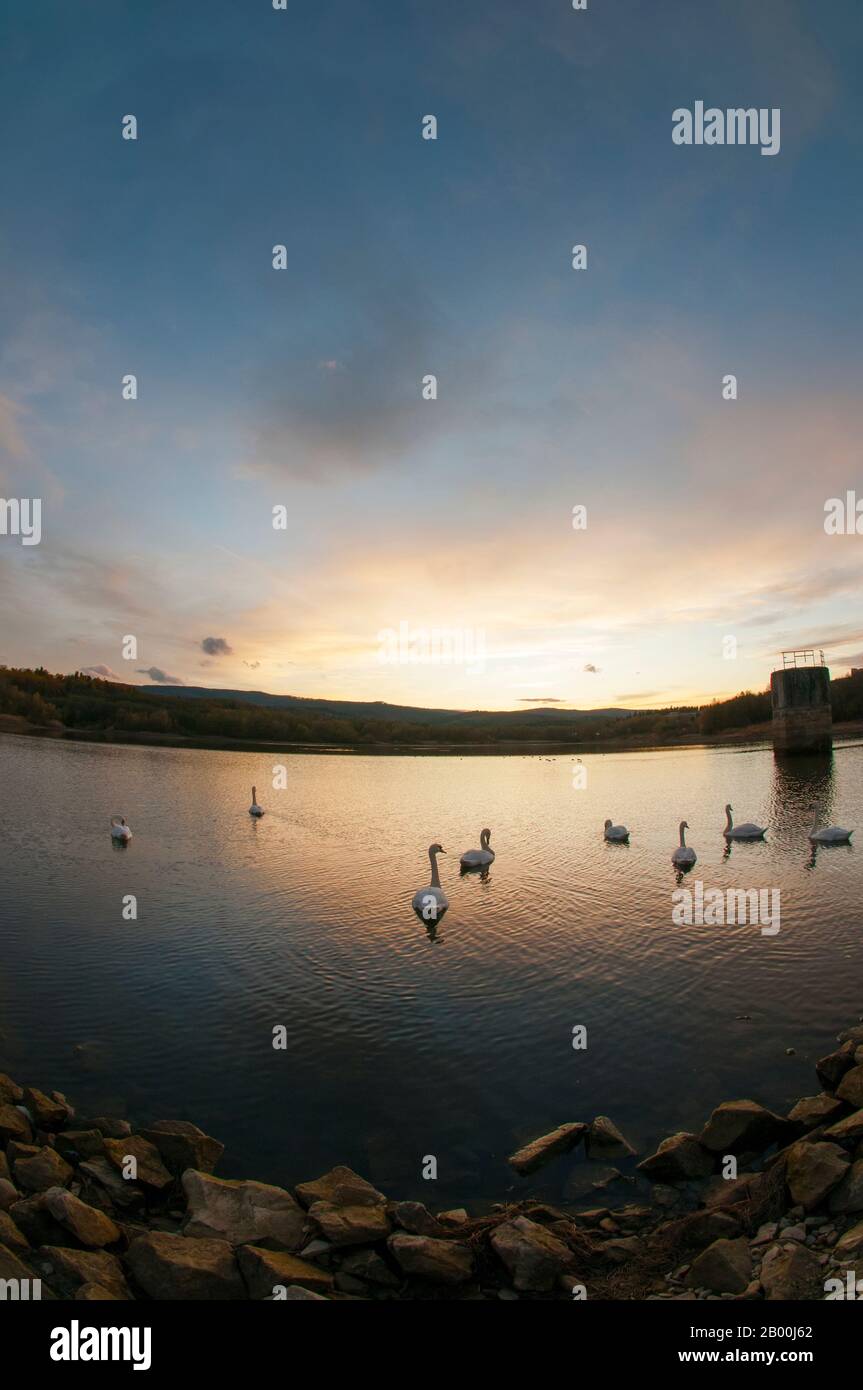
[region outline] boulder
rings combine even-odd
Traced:
[[[857,1065],[846,1072],[836,1089],[836,1096],[858,1109],[863,1107],[863,1066]]]
[[[855,1045],[852,1041],[842,1045],[839,1049],[819,1060],[816,1064],[816,1073],[823,1086],[829,1090],[834,1091],[844,1075],[854,1064]]]
[[[787,1152],[786,1180],[793,1202],[808,1211],[814,1210],[844,1177],[848,1169],[850,1161],[849,1156],[839,1145],[823,1142],[809,1143],[799,1140]]]
[[[13,1139],[28,1144],[32,1139],[32,1129],[26,1116],[15,1105],[4,1103],[0,1105],[0,1142],[6,1143]]]
[[[323,1295],[319,1294],[298,1285],[291,1285],[286,1288],[284,1294],[280,1295],[280,1299],[284,1301],[331,1301]]]
[[[36,1292],[30,1287],[36,1279],[41,1283],[41,1298],[53,1297],[51,1291],[46,1288],[43,1274],[37,1271],[35,1275],[32,1269],[19,1258],[19,1254],[0,1243],[0,1281],[13,1280],[24,1283],[31,1293]]]
[[[306,1227],[305,1215],[290,1193],[281,1188],[257,1182],[225,1180],[189,1168],[181,1177],[188,1204],[188,1211],[183,1230],[185,1237],[225,1239],[232,1247],[247,1243],[295,1251],[302,1245]]]
[[[585,1139],[588,1155],[592,1158],[607,1158],[632,1156],[636,1151],[627,1141],[608,1116],[597,1116],[590,1125]]]
[[[372,1243],[385,1238],[389,1233],[390,1227],[385,1205],[365,1205],[337,1206],[325,1201],[317,1201],[308,1208],[308,1216],[315,1224],[324,1238],[336,1247]]]
[[[817,1256],[804,1245],[791,1242],[783,1242],[768,1249],[763,1260],[759,1278],[768,1301],[809,1300],[823,1298],[824,1273]]]
[[[801,1099],[788,1114],[788,1122],[794,1125],[798,1132],[811,1130],[820,1126],[830,1124],[840,1116],[844,1108],[843,1102],[835,1097],[826,1093]]]
[[[23,1102],[24,1090],[19,1086],[5,1073],[0,1073],[0,1105],[17,1105]]]
[[[299,1286],[317,1293],[327,1293],[332,1287],[332,1276],[314,1265],[289,1253],[282,1251],[273,1251],[252,1245],[245,1245],[238,1248],[237,1253],[238,1264],[250,1298],[255,1300],[272,1299],[277,1287]]]
[[[74,1175],[74,1170],[53,1148],[46,1146],[31,1155],[27,1155],[16,1159],[13,1165],[14,1181],[22,1188],[31,1192],[42,1192],[56,1186],[65,1187]]]
[[[724,1102],[713,1111],[700,1136],[700,1143],[715,1153],[726,1154],[739,1154],[745,1152],[759,1153],[772,1144],[788,1137],[788,1122],[751,1099]]]
[[[76,1301],[98,1301],[119,1300],[118,1295],[98,1283],[88,1283],[80,1286],[74,1297]]]
[[[66,1122],[69,1111],[67,1104],[52,1098],[35,1088],[24,1087],[24,1103],[39,1128],[50,1131],[59,1130]]]
[[[863,1255],[863,1221],[860,1221],[841,1236],[833,1248],[833,1253],[840,1261],[857,1259]]]
[[[131,1126],[128,1121],[118,1118],[100,1116],[91,1118],[85,1122],[79,1118],[79,1128],[96,1129],[106,1138],[119,1139],[131,1136],[132,1132]]]
[[[125,1257],[125,1261],[136,1282],[149,1297],[158,1300],[191,1300],[222,1301],[246,1298],[246,1291],[232,1247],[227,1241],[207,1238],[191,1239],[165,1232],[152,1231],[133,1240]]]
[[[32,1246],[55,1245],[66,1245],[71,1243],[69,1233],[44,1207],[44,1194],[40,1193],[25,1199],[19,1200],[11,1206],[8,1213],[18,1227]]]
[[[347,1166],[337,1166],[316,1180],[296,1185],[295,1191],[298,1198],[307,1208],[320,1201],[336,1206],[372,1206],[386,1203],[386,1197]]]
[[[655,1153],[649,1156],[637,1165],[638,1170],[654,1181],[674,1183],[708,1176],[713,1173],[715,1166],[715,1155],[703,1146],[694,1134],[680,1132],[663,1140]]]
[[[631,1235],[631,1237],[615,1238],[605,1242],[599,1247],[601,1254],[612,1263],[618,1265],[629,1262],[638,1252],[641,1247],[640,1239]]]
[[[94,1207],[88,1205],[62,1187],[55,1187],[47,1190],[43,1195],[43,1206],[57,1222],[69,1231],[85,1246],[97,1248],[116,1243],[121,1237],[121,1230],[112,1219]]]
[[[404,1274],[449,1286],[464,1283],[471,1278],[473,1271],[473,1257],[469,1248],[455,1241],[397,1232],[389,1237],[387,1244],[389,1251]]]
[[[829,1193],[828,1206],[831,1213],[840,1214],[863,1212],[863,1158],[854,1161],[838,1185]]]
[[[140,1206],[144,1200],[144,1191],[135,1181],[123,1179],[114,1167],[104,1157],[98,1156],[79,1163],[79,1174],[91,1182],[97,1184],[115,1206],[130,1209]]]
[[[7,1211],[14,1203],[18,1202],[20,1195],[17,1189],[9,1179],[4,1177],[0,1179],[0,1211]]]
[[[412,1234],[440,1237],[444,1234],[444,1229],[439,1222],[422,1203],[411,1201],[393,1202],[388,1208],[389,1213],[397,1226]]]
[[[570,1271],[574,1260],[572,1250],[546,1229],[523,1216],[518,1216],[499,1225],[492,1231],[490,1239],[491,1245],[509,1273],[517,1290],[543,1292],[552,1289],[561,1275]]]
[[[710,1246],[694,1259],[685,1277],[685,1283],[692,1288],[707,1288],[716,1293],[744,1293],[752,1277],[752,1261],[748,1240],[744,1235],[733,1239],[721,1238],[713,1242]]]
[[[172,1175],[165,1167],[155,1146],[140,1135],[134,1134],[120,1139],[104,1138],[104,1153],[108,1161],[122,1176],[130,1166],[129,1160],[134,1158],[135,1168],[132,1179],[158,1192],[170,1186],[173,1181]]]
[[[178,1177],[188,1168],[212,1174],[224,1150],[224,1145],[206,1134],[192,1123],[180,1120],[160,1120],[138,1132],[157,1149],[166,1167]]]
[[[19,1227],[10,1215],[4,1211],[0,1211],[0,1245],[12,1250],[20,1252],[29,1250],[30,1246],[29,1242]]]
[[[838,1036],[838,1041],[843,1044],[851,1044],[855,1049],[863,1044],[863,1021],[855,1025],[850,1027],[842,1032]]]
[[[341,1261],[340,1271],[365,1283],[384,1288],[397,1288],[401,1281],[376,1250],[364,1248],[352,1251]]]
[[[58,1152],[65,1157],[75,1160],[89,1158],[102,1155],[103,1151],[103,1139],[101,1134],[96,1128],[87,1130],[67,1130],[58,1134],[55,1141],[55,1146]]]
[[[823,1134],[824,1140],[839,1143],[847,1147],[854,1147],[863,1140],[863,1109],[860,1109],[826,1129]]]
[[[84,1283],[98,1283],[122,1299],[130,1299],[131,1295],[119,1260],[113,1255],[101,1250],[79,1250],[44,1244],[37,1253],[37,1263],[44,1268],[45,1276],[59,1295],[65,1298],[72,1297]]]
[[[535,1139],[510,1155],[507,1161],[519,1174],[523,1175],[531,1173],[558,1155],[569,1152],[579,1144],[588,1131],[588,1127],[585,1123],[571,1122],[559,1126],[554,1130]]]

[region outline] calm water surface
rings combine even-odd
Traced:
[[[811,1065],[863,1011],[863,746],[836,747],[832,759],[777,764],[768,748],[698,749],[586,756],[587,789],[573,789],[573,758],[286,756],[287,790],[271,790],[273,755],[97,746],[2,736],[0,748],[0,1071],[68,1094],[82,1111],[126,1114],[138,1121],[174,1116],[192,1119],[228,1145],[220,1173],[291,1184],[345,1161],[396,1196],[423,1198],[435,1206],[490,1201],[529,1191],[557,1200],[595,1199],[590,1164],[566,1157],[530,1179],[515,1179],[504,1158],[518,1143],[565,1121],[610,1115],[642,1154],[669,1132],[698,1127],[719,1100],[747,1095],[780,1109],[819,1089]],[[781,889],[781,931],[769,938],[752,926],[674,926],[671,914],[676,878],[669,859],[684,817],[699,860],[687,884]],[[440,864],[451,908],[432,937],[410,910],[412,893],[428,881],[427,845],[437,839],[450,853]],[[824,822],[860,827],[861,846],[811,851],[805,836],[815,814]],[[723,804],[728,800],[738,819],[770,824],[767,842],[725,849]],[[476,846],[487,824],[498,856],[486,879],[459,876],[458,853]],[[128,849],[113,848],[107,830],[111,813],[126,814],[135,835]],[[606,815],[631,827],[630,847],[603,843]],[[268,812],[259,823],[246,814],[253,782]],[[437,1156],[440,1177],[434,1186],[420,1177],[423,1155]],[[121,899],[136,894],[139,920],[123,921]],[[571,1048],[576,1023],[588,1027],[588,1051]],[[272,1049],[274,1026],[287,1028],[287,1050]],[[632,1186],[616,1182],[622,1200],[632,1200]]]

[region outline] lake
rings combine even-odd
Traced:
[[[517,1145],[564,1122],[609,1115],[643,1156],[672,1131],[698,1128],[721,1100],[748,1096],[780,1110],[819,1090],[812,1064],[862,1012],[863,846],[811,850],[805,835],[813,820],[863,828],[863,746],[836,746],[832,758],[776,762],[768,747],[713,747],[583,756],[584,787],[574,785],[572,756],[391,757],[264,754],[113,746],[0,736],[0,1067],[21,1082],[64,1091],[82,1112],[190,1119],[227,1144],[219,1174],[291,1185],[346,1162],[393,1196],[472,1208],[531,1192],[553,1200],[597,1204],[589,1164],[564,1157],[528,1179],[517,1179],[504,1160]],[[683,817],[699,861],[684,884],[781,890],[781,930],[768,936],[752,925],[674,925],[672,852]],[[437,839],[449,853],[440,866],[451,907],[431,931],[410,910],[414,891],[429,882],[427,846]],[[490,826],[497,857],[486,878],[459,875],[458,855],[478,845],[481,827]],[[724,803],[738,819],[770,824],[766,842],[725,847]],[[601,829],[606,816],[630,826],[630,845],[605,844]],[[108,820],[125,814],[135,835],[127,848],[112,846]],[[267,814],[258,822],[247,814],[253,782]],[[438,1159],[436,1184],[421,1177],[426,1155]],[[138,920],[123,920],[125,896],[137,897]],[[287,769],[285,790],[271,787],[275,762]],[[577,1025],[587,1027],[587,1049],[571,1046]],[[273,1029],[286,1028],[287,1047],[273,1050]],[[621,1200],[633,1200],[632,1186],[615,1182]]]

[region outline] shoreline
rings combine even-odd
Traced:
[[[562,1123],[510,1155],[509,1166],[524,1179],[548,1163],[571,1161],[582,1151],[606,1162],[637,1156],[637,1171],[652,1184],[649,1202],[584,1210],[558,1207],[534,1198],[496,1203],[483,1215],[471,1216],[466,1209],[433,1212],[421,1202],[393,1200],[346,1166],[290,1188],[213,1176],[225,1146],[185,1120],[163,1120],[135,1128],[125,1119],[79,1116],[63,1094],[20,1085],[0,1073],[0,1276],[6,1296],[66,1300],[564,1301],[581,1300],[784,1300],[863,1299],[863,1195],[863,1021],[839,1033],[836,1047],[815,1064],[820,1092],[800,1099],[783,1117],[748,1099],[724,1101],[714,1109],[700,1133],[669,1135],[651,1155],[638,1156],[609,1117]]]
[[[410,756],[512,756],[563,754],[639,752],[699,748],[772,745],[771,724],[765,723],[727,732],[665,742],[640,739],[566,740],[501,740],[469,744],[440,741],[419,743],[381,742],[354,744],[331,744],[307,742],[241,740],[214,736],[205,737],[127,732],[95,732],[62,726],[44,727],[31,724],[21,716],[0,715],[0,734],[112,746],[155,747],[237,752],[277,752],[349,755]],[[863,720],[833,725],[833,738],[842,744],[849,739],[863,737]]]

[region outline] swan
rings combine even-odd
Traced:
[[[468,851],[461,856],[460,863],[463,867],[479,867],[492,863],[495,858],[495,852],[490,849],[489,841],[491,833],[489,829],[482,829],[480,839],[481,849]]]
[[[264,809],[257,804],[256,793],[256,788],[252,787],[252,803],[249,809],[249,814],[254,817],[260,817],[265,814]]]
[[[127,843],[132,837],[132,833],[125,821],[124,817],[113,817],[111,823],[111,836],[113,840],[123,843]]]
[[[726,839],[747,840],[761,839],[765,835],[767,827],[761,827],[754,823],[748,822],[733,826],[732,806],[728,803],[725,808],[727,823],[723,833]]]
[[[808,837],[810,842],[818,844],[836,844],[849,843],[854,831],[832,826],[817,830],[814,822]]]
[[[682,866],[690,866],[695,863],[697,857],[695,851],[691,848],[686,846],[684,832],[689,828],[687,821],[681,821],[679,826],[680,846],[672,853],[672,861],[675,865]]]
[[[435,922],[440,919],[449,906],[449,901],[441,887],[437,862],[437,855],[446,853],[438,842],[429,846],[428,854],[431,865],[431,881],[428,887],[418,889],[412,900],[413,910],[427,922]]]
[[[614,825],[610,819],[606,819],[604,826],[604,839],[607,841],[626,841],[629,837],[629,830],[623,825]]]

